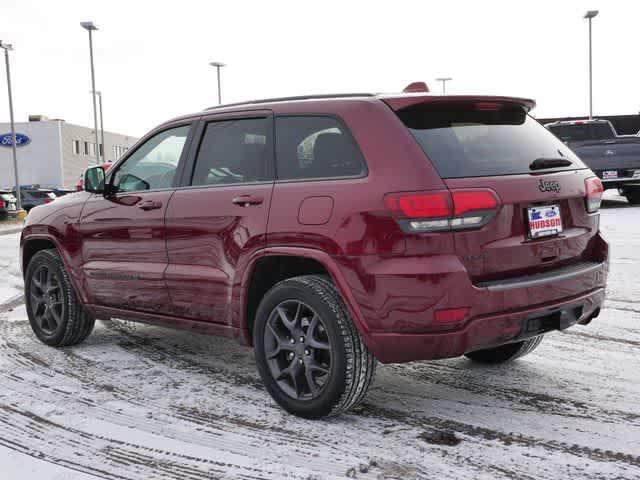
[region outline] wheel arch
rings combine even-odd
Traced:
[[[83,291],[80,287],[80,280],[77,276],[75,271],[72,267],[69,252],[63,248],[59,241],[55,236],[44,234],[31,234],[23,235],[21,239],[20,258],[20,266],[22,270],[23,278],[26,273],[27,267],[35,254],[42,250],[53,249],[57,251],[68,274],[69,278],[76,293],[81,302],[86,305],[86,298]]]
[[[370,338],[365,320],[347,282],[334,259],[325,252],[314,249],[299,247],[272,247],[260,251],[251,258],[242,279],[240,297],[239,326],[242,333],[242,343],[252,346],[252,328],[257,307],[266,292],[279,281],[301,275],[316,274],[329,276],[340,293],[345,304],[353,320],[365,343],[370,347]],[[268,271],[267,278],[262,277]]]

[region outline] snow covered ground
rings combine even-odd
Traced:
[[[494,367],[477,366],[464,359],[382,366],[364,405],[356,411],[327,421],[305,421],[283,413],[272,401],[260,383],[251,351],[226,340],[119,321],[100,324],[82,346],[60,350],[45,347],[32,336],[19,290],[21,282],[17,261],[18,233],[0,234],[0,479],[146,479],[288,478],[311,479],[355,477],[361,479],[393,478],[398,479],[492,479],[496,478],[551,479],[640,478],[640,207],[630,207],[625,200],[608,193],[602,213],[602,228],[611,244],[612,261],[606,310],[590,325],[548,335],[536,352],[511,364]]]

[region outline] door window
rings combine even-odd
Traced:
[[[271,129],[270,118],[252,118],[220,121],[208,123],[197,155],[191,184],[195,186],[256,183],[272,180],[270,164],[272,156]]]
[[[112,185],[114,192],[126,192],[165,189],[173,186],[175,175],[190,128],[189,124],[163,131],[154,136],[141,146],[121,164],[113,176]]]

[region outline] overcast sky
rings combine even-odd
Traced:
[[[588,28],[582,16],[587,9],[600,9],[600,15],[594,19],[594,113],[599,114],[628,114],[640,111],[640,47],[632,39],[640,19],[640,1],[490,1],[330,1],[170,1],[58,1],[2,0],[0,38],[14,44],[11,60],[16,121],[25,121],[29,114],[42,114],[87,126],[92,124],[88,36],[78,22],[91,19],[101,28],[94,36],[97,89],[103,92],[105,129],[138,136],[168,118],[217,104],[216,72],[207,62],[217,60],[229,64],[222,72],[223,103],[277,96],[335,92],[396,92],[412,81],[425,80],[433,91],[440,91],[435,77],[452,76],[447,93],[478,93],[515,95],[535,98],[539,105],[533,113],[538,117],[588,114]],[[0,69],[0,121],[9,121],[4,67]]]

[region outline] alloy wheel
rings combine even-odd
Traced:
[[[275,307],[267,320],[264,336],[265,355],[271,374],[283,391],[293,398],[300,400],[309,400],[317,397],[327,383],[331,370],[332,348],[323,320],[308,304],[297,300],[285,300]]]
[[[62,323],[64,316],[64,305],[63,296],[60,279],[57,274],[46,265],[41,265],[34,273],[30,283],[29,296],[30,294],[30,307],[33,318],[38,326],[44,334],[49,336],[55,334]]]

